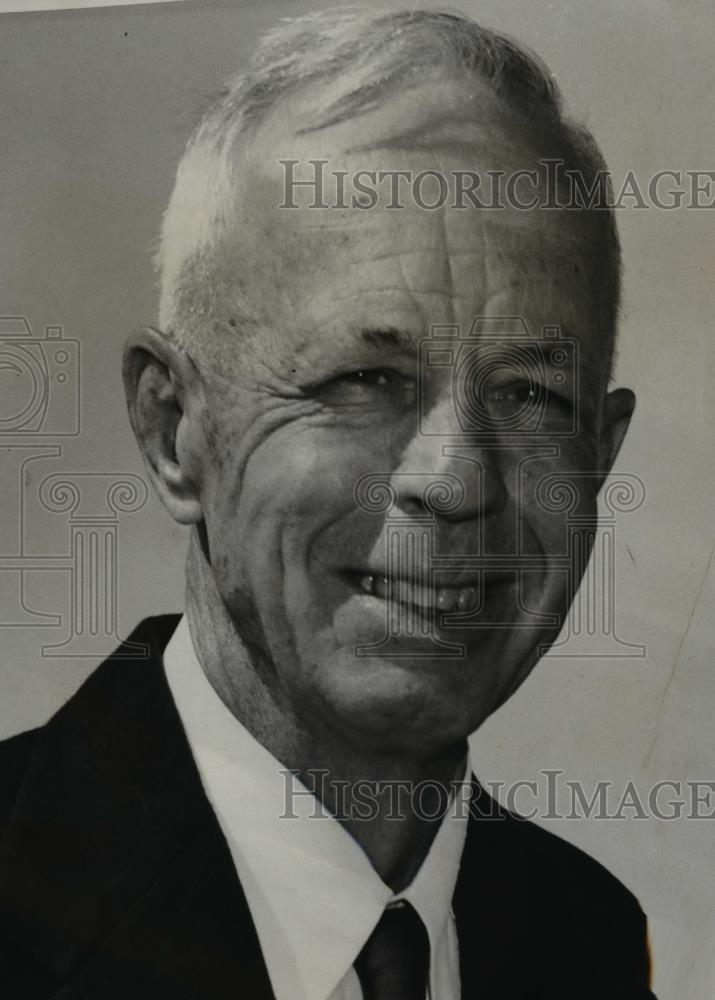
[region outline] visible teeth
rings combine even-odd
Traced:
[[[475,587],[467,587],[460,590],[457,599],[457,605],[460,611],[473,610],[476,606],[477,591]]]
[[[436,605],[437,609],[442,612],[466,611],[473,610],[476,606],[476,600],[477,590],[473,587],[464,587],[460,588],[450,587],[441,587],[437,590]]]
[[[441,587],[437,592],[436,607],[441,611],[447,611],[451,610],[452,598],[452,594],[448,588]]]
[[[458,612],[467,612],[475,610],[479,604],[478,588],[470,586],[460,588],[443,586],[436,588],[428,587],[403,580],[391,581],[383,575],[366,574],[358,578],[359,585],[364,592],[382,599],[395,601],[401,604],[411,605],[427,610],[434,609],[441,613]]]

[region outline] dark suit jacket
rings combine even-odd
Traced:
[[[47,725],[0,743],[0,998],[11,1000],[270,1000],[273,996],[255,929],[226,843],[204,791],[163,673],[161,655],[179,616],[164,616],[145,620],[130,639],[151,646],[148,660],[122,658],[122,650],[102,664]],[[499,809],[474,781],[474,809],[453,904],[459,937],[462,996],[473,1000],[645,1000],[650,994],[644,916],[632,895],[597,863],[560,839]],[[484,818],[498,810],[499,820]]]

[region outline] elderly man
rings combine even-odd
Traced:
[[[131,638],[149,647],[149,661],[132,660],[120,648],[46,727],[3,745],[0,816],[0,982],[5,997],[296,1000],[649,998],[645,919],[635,899],[600,866],[561,840],[503,810],[473,780],[466,738],[520,686],[557,634],[575,590],[593,534],[596,496],[617,452],[635,403],[630,390],[607,391],[618,308],[619,254],[612,213],[567,203],[566,173],[553,186],[555,162],[593,192],[603,188],[603,163],[586,133],[564,119],[549,72],[513,43],[457,16],[417,11],[389,14],[336,11],[287,22],[264,39],[248,69],[232,81],[200,122],[180,166],[162,231],[160,323],[129,339],[124,361],[129,411],[154,486],[173,519],[191,527],[184,616],[147,619]],[[571,506],[551,502],[554,483],[570,490]]]

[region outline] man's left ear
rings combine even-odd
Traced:
[[[629,388],[619,388],[608,393],[605,399],[598,448],[598,465],[599,473],[604,481],[615,461],[629,426],[636,402],[635,394]]]

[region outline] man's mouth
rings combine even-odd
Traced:
[[[476,610],[480,604],[480,592],[483,586],[476,580],[470,584],[450,585],[440,585],[423,583],[402,578],[389,578],[385,575],[374,573],[350,573],[352,584],[366,594],[385,600],[416,608],[421,611],[435,611],[440,613],[461,612],[468,613]]]

